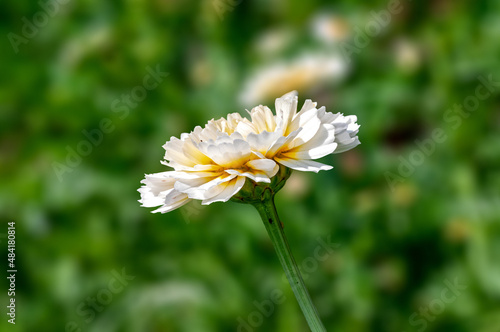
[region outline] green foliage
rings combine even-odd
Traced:
[[[308,330],[257,212],[250,206],[231,202],[201,206],[196,202],[164,215],[152,214],[137,202],[142,175],[168,170],[161,162],[165,140],[232,112],[240,112],[262,103],[273,108],[273,100],[283,88],[298,89],[300,101],[310,98],[332,111],[358,115],[361,145],[349,152],[322,159],[335,169],[317,174],[294,172],[275,201],[296,259],[303,269],[310,294],[328,331],[499,331],[500,270],[496,263],[500,253],[500,147],[499,128],[500,36],[499,1],[403,1],[388,25],[360,45],[374,14],[388,9],[388,2],[341,1],[333,5],[326,1],[130,1],[122,3],[89,0],[60,2],[56,7],[46,7],[35,1],[11,1],[0,4],[2,47],[0,102],[0,215],[4,225],[0,232],[2,259],[7,264],[7,222],[16,221],[17,301],[16,327],[10,325],[2,312],[1,331],[80,331],[148,331],[245,331],[244,324],[260,325],[250,330],[295,332]],[[343,77],[305,83],[286,79],[253,104],[242,103],[240,97],[254,71],[281,61],[292,61],[303,53],[320,53],[349,60],[349,70]],[[337,39],[326,41],[314,36],[312,26],[318,14],[335,15]],[[6,313],[8,283],[2,278],[0,300]],[[329,252],[321,246],[327,239],[340,245]],[[115,275],[124,271],[135,278],[120,282]],[[39,23],[32,32],[25,21]],[[98,299],[94,307],[88,299]]]

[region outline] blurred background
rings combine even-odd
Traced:
[[[164,142],[214,118],[265,104],[274,109],[274,99],[291,90],[299,90],[299,104],[310,98],[331,111],[359,117],[361,145],[349,152],[323,158],[334,170],[317,174],[295,173],[277,197],[277,206],[296,259],[306,275],[305,281],[328,331],[500,331],[500,112],[500,1],[339,1],[334,4],[324,1],[169,0],[109,2],[95,0],[4,1],[0,6],[1,61],[0,114],[0,197],[2,276],[0,299],[2,310],[1,331],[274,331],[309,331],[259,217],[251,206],[218,203],[202,207],[197,201],[168,214],[150,214],[151,209],[140,208],[138,188],[145,173],[167,171],[161,163]],[[16,325],[7,324],[7,222],[16,221]]]

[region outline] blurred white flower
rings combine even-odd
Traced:
[[[400,69],[406,72],[412,72],[417,69],[418,69],[421,64],[422,60],[422,56],[419,47],[414,43],[409,40],[405,39],[400,39],[395,42],[393,48],[394,48],[394,52],[396,63]]]
[[[292,90],[299,90],[308,89],[328,81],[334,81],[344,78],[348,70],[348,65],[340,55],[334,54],[319,54],[312,53],[305,54],[291,61],[286,62],[284,61],[275,63],[267,67],[263,67],[256,71],[244,85],[243,91],[240,96],[240,101],[245,105],[253,105],[267,101],[277,95],[281,95]]]
[[[292,29],[284,27],[276,28],[277,29],[265,30],[262,34],[258,36],[254,43],[254,47],[258,53],[262,55],[267,56],[273,55],[278,53],[287,47],[293,40],[295,33]]]
[[[316,108],[316,103],[306,100],[301,110],[297,113],[298,93],[294,91],[276,99],[276,116],[268,107],[260,105],[252,109],[250,113],[251,120],[242,117],[237,113],[229,114],[227,119],[210,120],[204,128],[198,126],[190,134],[182,134],[180,139],[173,137],[164,146],[166,151],[164,164],[175,169],[173,171],[150,174],[141,182],[145,185],[140,188],[142,206],[149,207],[162,206],[153,212],[168,212],[187,203],[192,199],[202,200],[204,205],[219,201],[225,202],[235,195],[243,186],[247,178],[257,182],[269,183],[279,170],[279,164],[292,169],[303,171],[329,170],[331,166],[312,161],[328,154],[346,151],[360,144],[357,135],[359,126],[356,117],[326,112],[325,107]]]
[[[100,50],[110,44],[112,39],[112,32],[109,26],[101,25],[92,25],[92,24],[84,29],[79,30],[77,34],[65,42],[60,49],[60,54],[57,62],[58,66],[64,67],[64,70],[72,69],[76,66],[90,53]]]
[[[350,28],[348,22],[339,16],[334,15],[330,14],[321,13],[313,17],[311,24],[311,28],[313,36],[319,40],[327,44],[331,44],[345,40],[349,36],[349,32]]]

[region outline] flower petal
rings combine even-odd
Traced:
[[[293,131],[298,129],[300,127],[304,126],[305,123],[312,117],[316,116],[317,112],[316,107],[317,103],[313,102],[310,99],[306,100],[303,106],[299,112],[294,116],[290,125],[287,129],[286,135]]]
[[[299,128],[299,129],[291,133],[287,136],[280,136],[271,146],[265,154],[266,157],[270,159],[274,157],[277,154],[284,148],[288,146],[302,130],[302,128]]]
[[[292,169],[300,171],[312,171],[317,173],[321,170],[329,170],[333,168],[332,166],[327,165],[317,162],[309,160],[298,160],[286,158],[275,158],[276,161],[281,164]]]
[[[249,161],[245,164],[245,168],[241,169],[229,169],[225,171],[226,173],[240,176],[244,176],[249,178],[256,182],[263,182],[270,183],[273,176],[278,172],[279,168],[275,161],[268,159],[257,159]]]
[[[166,213],[178,208],[188,203],[191,199],[189,199],[187,195],[183,193],[181,193],[175,190],[173,190],[165,197],[164,204],[164,205],[157,209],[151,212],[154,213]]]
[[[356,136],[348,143],[347,143],[340,145],[339,146],[333,153],[339,153],[347,151],[354,148],[355,147],[360,144],[361,144],[358,137]]]
[[[217,164],[223,167],[231,168],[240,166],[249,160],[251,155],[252,155],[250,145],[244,139],[234,139],[230,137],[217,139],[216,141],[202,142],[198,144],[200,151],[207,156]]]
[[[142,207],[155,207],[163,204],[166,196],[171,191],[175,189],[171,189],[158,194],[153,193],[153,192],[150,187],[144,186],[138,189],[141,195],[141,199],[138,201],[140,202]]]
[[[170,190],[174,187],[175,180],[174,175],[177,173],[174,171],[168,171],[170,172],[165,172],[149,174],[145,174],[145,178],[140,182],[146,185],[142,188],[146,187],[149,188],[154,195],[158,195],[162,192]]]
[[[358,139],[357,134],[360,126],[356,123],[358,117],[354,116],[344,116],[341,114],[339,114],[332,123],[335,127],[335,140],[339,145],[335,152],[338,153],[346,151],[351,149],[360,144],[359,137]]]
[[[264,131],[258,134],[252,133],[247,136],[247,140],[252,150],[265,154],[276,141],[282,136],[277,132],[272,132]]]
[[[270,183],[271,181],[270,179],[264,172],[260,171],[252,170],[254,171],[245,171],[234,169],[230,169],[226,170],[226,173],[242,177],[247,177],[256,182],[261,182]]]
[[[247,119],[243,119],[243,120],[239,122],[236,128],[236,132],[241,134],[244,137],[248,137],[246,136],[252,133],[256,133],[259,131],[258,130],[255,125]]]
[[[302,145],[297,148],[283,153],[280,156],[293,159],[316,159],[321,158],[325,156],[334,152],[338,145],[337,143],[333,143],[325,145],[321,145],[312,149],[301,149]]]
[[[193,160],[186,156],[183,150],[185,142],[172,136],[171,140],[166,142],[163,146],[165,150],[165,159],[186,166],[191,167],[196,165],[196,160]]]
[[[273,177],[278,172],[279,168],[279,167],[274,160],[268,159],[255,159],[246,163],[246,166],[251,168],[251,169],[263,171],[269,178]]]
[[[309,119],[304,125],[299,128],[303,129],[300,132],[293,140],[289,145],[288,143],[288,149],[296,147],[306,143],[312,139],[318,132],[320,128],[321,124],[321,120],[316,116]]]
[[[276,121],[273,114],[271,110],[266,106],[258,105],[260,106],[255,107],[251,110],[250,114],[252,121],[256,129],[256,133],[260,133],[264,131],[273,132],[276,127]]]
[[[206,199],[202,201],[202,205],[206,205],[210,204],[214,202],[226,202],[233,196],[242,188],[246,181],[245,177],[240,176],[228,182],[223,184],[225,187],[220,193],[210,198]]]
[[[277,130],[284,134],[285,134],[289,125],[296,113],[297,106],[298,100],[298,95],[297,91],[292,91],[275,100],[275,104],[276,110],[276,114]]]
[[[225,187],[225,185],[220,185],[231,180],[237,176],[230,174],[225,174],[218,177],[212,180],[202,184],[196,187],[186,188],[183,189],[182,192],[188,194],[189,198],[203,200],[214,196],[220,193]],[[177,188],[177,182],[176,184],[176,190]]]

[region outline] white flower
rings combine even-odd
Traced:
[[[144,186],[139,189],[143,206],[150,207],[162,205],[155,212],[168,212],[187,203],[192,199],[201,200],[203,204],[230,200],[243,186],[247,178],[257,182],[270,183],[272,178],[279,170],[279,164],[292,169],[302,171],[310,171],[329,170],[331,166],[312,161],[329,154],[346,151],[360,144],[357,136],[358,128],[356,116],[345,116],[328,112],[322,107],[318,109],[311,100],[306,100],[301,110],[297,112],[298,94],[294,91],[276,99],[276,116],[268,107],[260,105],[252,109],[250,113],[251,120],[242,117],[237,113],[229,114],[227,119],[210,120],[204,128],[198,126],[190,134],[182,134],[180,139],[173,137],[164,146],[166,151],[164,164],[175,169],[172,171],[147,175],[142,182]]]

